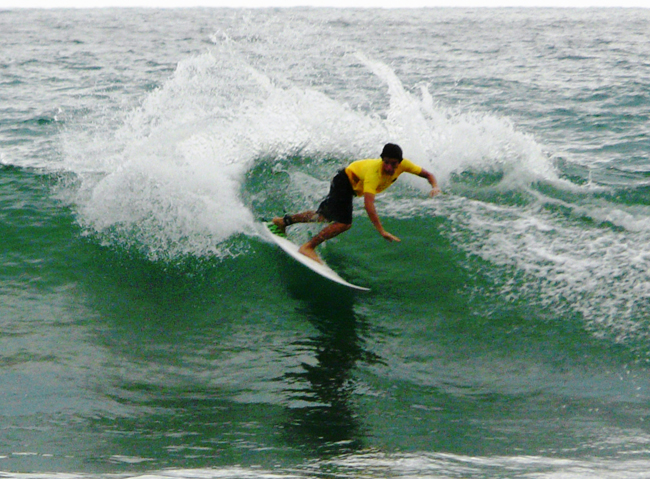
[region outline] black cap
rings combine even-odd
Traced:
[[[402,149],[398,145],[390,143],[387,143],[384,147],[380,157],[385,158],[392,158],[397,160],[402,161],[403,157]]]

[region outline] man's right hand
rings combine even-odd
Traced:
[[[384,230],[381,234],[381,236],[390,242],[401,242],[401,240],[397,237],[385,231]]]
[[[385,231],[377,214],[374,203],[375,194],[369,193],[364,193],[364,205],[370,219],[373,224],[381,236],[387,240],[391,242],[400,242],[401,240],[395,236]]]

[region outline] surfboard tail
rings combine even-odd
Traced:
[[[365,291],[369,291],[370,289],[350,283],[339,276],[337,273],[324,263],[320,263],[304,255],[299,252],[299,246],[290,241],[275,225],[267,223],[265,226],[269,232],[270,239],[291,257],[314,272],[327,279],[334,282],[348,287],[354,289]],[[273,231],[272,227],[276,228],[281,232],[279,234]]]

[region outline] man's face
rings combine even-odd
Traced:
[[[398,159],[390,158],[387,157],[382,159],[383,163],[382,168],[382,172],[385,174],[390,176],[393,175],[398,166],[399,166],[400,162]]]

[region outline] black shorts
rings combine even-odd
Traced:
[[[343,168],[333,178],[330,186],[330,190],[327,196],[318,208],[317,213],[321,215],[330,221],[343,223],[348,225],[352,223],[353,201],[354,193],[348,177]]]

